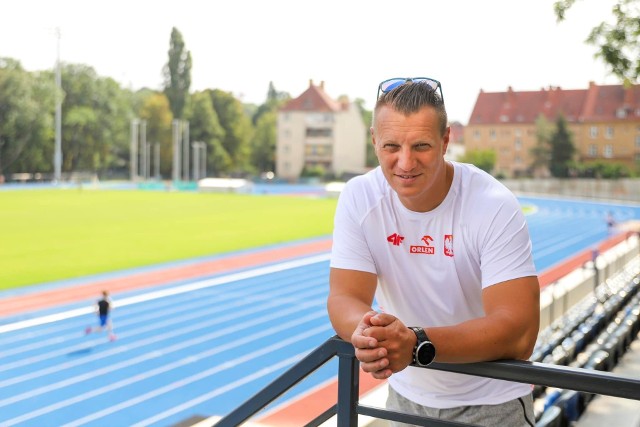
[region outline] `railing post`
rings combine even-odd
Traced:
[[[359,364],[353,351],[350,353],[339,352],[338,400],[337,405],[337,427],[356,427],[358,418],[357,409],[359,394]]]

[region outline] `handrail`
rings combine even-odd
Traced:
[[[416,416],[383,409],[360,405],[358,401],[359,381],[359,363],[356,358],[352,345],[334,335],[295,365],[251,398],[216,423],[215,427],[237,427],[335,356],[339,356],[338,395],[338,403],[307,424],[307,427],[316,427],[337,414],[337,427],[356,427],[358,414],[423,426],[437,427],[469,425]],[[640,380],[624,377],[608,372],[535,362],[511,360],[466,364],[456,364],[434,363],[425,368],[492,378],[611,396],[640,400]]]

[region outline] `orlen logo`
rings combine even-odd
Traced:
[[[426,235],[421,238],[421,240],[428,246],[410,246],[410,250],[409,248],[410,253],[415,254],[422,254],[433,255],[435,252],[435,248],[430,245],[433,240],[432,236]]]
[[[410,253],[415,254],[422,254],[433,255],[435,252],[435,248],[431,246],[410,246]]]
[[[404,240],[404,236],[402,236],[396,233],[392,233],[394,234],[388,236],[387,239],[387,241],[391,243],[395,246],[399,246],[402,242]]]

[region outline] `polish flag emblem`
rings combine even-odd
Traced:
[[[454,256],[453,249],[453,235],[445,235],[444,238],[444,254],[447,256],[452,257]]]

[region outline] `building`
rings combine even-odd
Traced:
[[[633,170],[640,159],[640,85],[626,87],[622,85],[597,85],[591,81],[587,89],[567,90],[556,87],[534,91],[516,92],[510,86],[506,92],[488,93],[481,90],[464,133],[465,150],[492,149],[496,151],[496,163],[493,174],[511,177],[525,176],[534,174],[531,151],[537,145],[536,120],[542,114],[549,123],[555,123],[559,114],[563,115],[572,134],[578,162],[585,163],[598,161],[622,164]]]
[[[451,160],[455,161],[460,159],[464,155],[465,151],[464,142],[464,125],[457,121],[449,123],[450,129],[450,138],[447,150],[444,156],[446,160]]]
[[[299,96],[286,104],[278,111],[276,158],[276,176],[289,180],[297,180],[304,169],[321,167],[326,173],[337,178],[363,173],[365,169],[366,143],[367,131],[358,107],[347,99],[333,100],[324,92],[324,81],[317,86],[310,80],[308,89]]]

